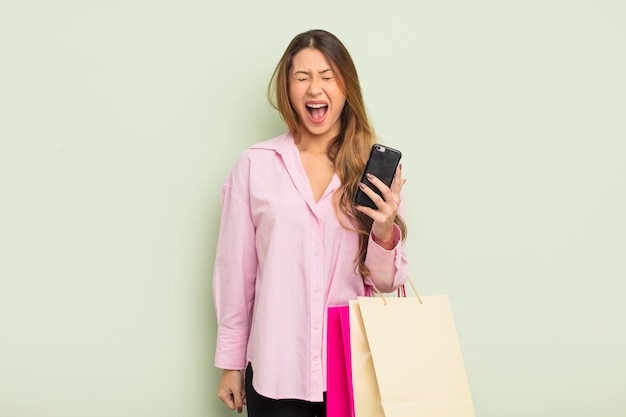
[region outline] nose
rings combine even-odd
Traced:
[[[311,80],[310,85],[309,83],[308,93],[313,96],[319,95],[322,91],[322,86],[321,81],[322,83],[321,77],[313,77]]]

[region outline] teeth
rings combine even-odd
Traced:
[[[307,107],[312,108],[318,108],[327,107],[327,105],[325,104],[307,104]]]

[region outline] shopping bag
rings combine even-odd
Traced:
[[[447,296],[424,296],[395,298],[361,297],[350,305],[351,313],[359,311],[371,355],[382,411],[378,416],[391,417],[475,417],[475,413],[456,329]],[[354,384],[355,417],[364,417],[359,412],[363,407],[357,394],[363,381],[353,374]],[[350,323],[351,328],[360,325],[357,316]],[[354,371],[355,345],[352,351]]]
[[[359,302],[355,300],[350,300],[349,305],[350,336],[351,356],[351,364],[353,384],[353,399],[354,417],[385,417],[382,407],[380,394],[369,345],[361,314]]]
[[[350,324],[348,306],[328,307],[327,322],[327,390],[326,395],[327,413],[327,417],[354,417],[353,397],[352,393],[353,383],[351,365],[350,330]]]

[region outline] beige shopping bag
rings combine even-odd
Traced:
[[[474,409],[456,329],[447,296],[426,296],[419,299],[415,297],[398,298],[358,297],[358,309],[350,305],[351,327],[362,326],[367,340],[361,343],[361,347],[369,347],[375,378],[371,374],[361,376],[353,374],[355,397],[355,417],[475,417]],[[365,411],[359,415],[359,409],[381,409],[372,404],[378,399],[357,397],[357,387],[362,384],[371,384],[372,379],[377,385],[382,410],[373,415]],[[355,350],[358,346],[352,344],[353,372],[355,372]],[[361,320],[356,316],[360,310]]]
[[[354,407],[355,417],[384,417],[385,415],[382,408],[380,395],[371,354],[367,339],[358,301],[349,301],[350,340]]]

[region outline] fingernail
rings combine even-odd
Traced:
[[[366,188],[365,184],[361,182],[359,184],[359,188],[364,189]]]
[[[368,179],[372,179],[373,177],[373,175],[369,173],[367,173],[366,176]]]

